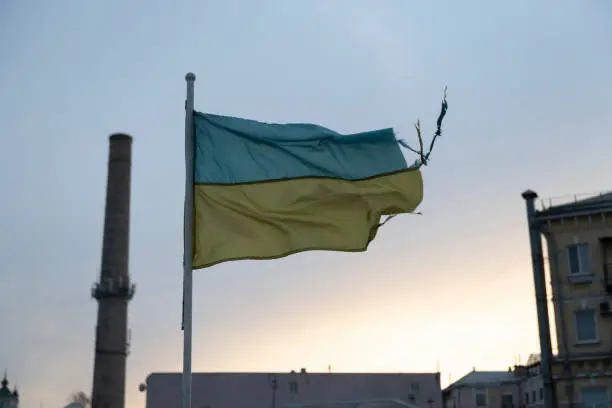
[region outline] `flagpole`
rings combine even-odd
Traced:
[[[185,106],[186,113],[185,124],[185,152],[186,164],[184,222],[184,248],[183,271],[183,334],[184,338],[183,357],[182,394],[182,408],[191,408],[192,390],[192,323],[193,277],[192,262],[193,244],[192,240],[193,222],[194,160],[194,124],[193,120],[194,104],[194,90],[195,74],[187,73],[185,77],[187,85],[187,94]]]

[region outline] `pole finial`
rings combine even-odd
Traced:
[[[196,77],[194,73],[189,72],[189,73],[186,74],[185,79],[188,82],[194,82],[196,79]]]

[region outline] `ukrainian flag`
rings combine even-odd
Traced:
[[[365,251],[377,232],[382,216],[413,212],[422,201],[423,187],[419,164],[408,166],[392,128],[349,135],[343,135],[321,126],[310,124],[269,124],[244,119],[194,112],[194,154],[193,269],[203,268],[225,261],[245,259],[274,259],[307,250]]]

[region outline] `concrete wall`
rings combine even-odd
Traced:
[[[426,408],[442,408],[442,395],[438,374],[403,374],[303,373],[206,373],[193,375],[193,408],[281,408],[287,404],[326,403],[330,402],[385,398],[396,398]],[[179,408],[181,401],[181,373],[154,373],[147,378],[147,408]],[[275,392],[272,385],[275,379],[277,387]],[[430,406],[427,400],[433,400]]]

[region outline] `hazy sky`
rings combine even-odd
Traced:
[[[270,262],[233,262],[200,271],[195,275],[194,370],[326,370],[329,363],[334,371],[434,371],[439,359],[444,381],[457,378],[472,368],[505,370],[519,353],[525,362],[528,354],[539,349],[522,190],[533,188],[545,197],[610,189],[612,140],[612,4],[606,0],[422,1],[256,0],[179,1],[7,0],[0,2],[0,322],[0,366],[20,388],[23,408],[61,407],[70,391],[91,389],[96,304],[88,291],[99,275],[109,134],[119,130],[134,135],[130,273],[138,288],[129,310],[133,349],[128,359],[127,394],[129,408],[145,406],[137,387],[152,371],[179,371],[182,357],[181,308],[185,72],[196,72],[196,110],[270,121],[315,122],[345,133],[394,126],[401,136],[414,141],[413,123],[419,116],[428,135],[433,131],[443,87],[448,83],[450,107],[444,133],[425,172],[424,216],[400,216],[385,226],[367,254],[308,253]]]

